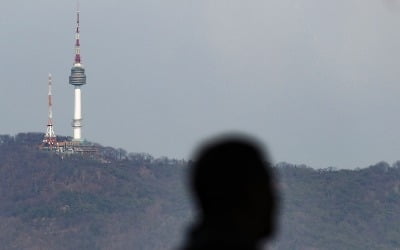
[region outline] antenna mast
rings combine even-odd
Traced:
[[[43,143],[47,144],[49,146],[56,146],[57,142],[56,137],[53,126],[52,109],[52,93],[51,89],[52,85],[52,78],[51,74],[49,74],[48,79],[48,121],[47,126],[46,133],[43,140]]]
[[[80,21],[79,17],[80,13],[79,8],[79,4],[78,2],[77,13],[77,19],[76,34],[75,51],[75,64],[79,64],[81,63],[80,50]]]

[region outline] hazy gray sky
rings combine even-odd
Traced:
[[[400,159],[400,62],[400,4],[395,0],[339,0],[331,1],[309,0],[275,0],[271,1],[203,0],[141,0],[80,0],[82,57],[89,83],[82,88],[84,125],[82,134],[86,139],[106,145],[123,148],[130,152],[147,152],[156,156],[188,158],[198,142],[206,137],[226,131],[242,131],[258,137],[267,145],[275,162],[284,161],[297,164],[303,163],[317,168],[332,166],[343,168],[365,167],[382,160],[392,162]],[[14,134],[27,131],[44,132],[47,119],[47,76],[49,72],[53,75],[55,134],[72,135],[73,87],[67,83],[73,60],[76,0],[17,0],[0,2],[1,53],[0,134]]]

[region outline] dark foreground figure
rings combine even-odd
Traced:
[[[226,249],[233,250],[250,250],[259,249],[262,241],[272,237],[275,230],[275,224],[277,205],[277,199],[272,181],[272,175],[268,159],[264,158],[257,144],[247,138],[238,136],[220,138],[204,145],[197,154],[191,174],[191,187],[199,212],[198,220],[187,240],[184,250]]]

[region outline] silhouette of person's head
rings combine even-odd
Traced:
[[[197,153],[191,173],[191,188],[199,208],[199,221],[194,230],[188,245],[186,249],[255,249],[262,239],[266,239],[272,236],[275,230],[275,219],[277,203],[277,198],[273,185],[269,162],[263,155],[258,144],[245,137],[236,136],[234,137],[225,137],[214,140],[204,145]]]

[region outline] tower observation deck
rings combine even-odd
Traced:
[[[81,64],[74,64],[72,68],[71,69],[71,74],[69,77],[69,83],[72,85],[76,86],[80,86],[86,84],[86,79],[85,70]]]

